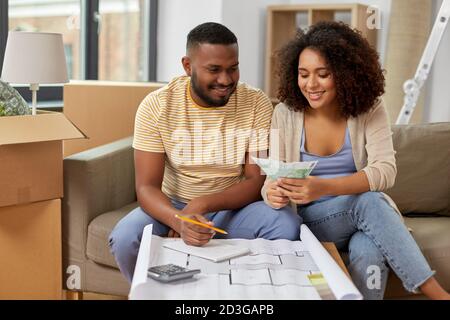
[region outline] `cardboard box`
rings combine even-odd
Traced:
[[[61,210],[61,197],[63,197],[63,152],[62,140],[67,139],[76,139],[85,137],[62,113],[41,112],[35,116],[0,117],[0,299],[62,299]]]
[[[81,132],[61,113],[46,112],[33,116],[0,117],[0,207],[59,198],[63,197],[62,163],[63,157],[62,140],[82,138],[86,136]]]
[[[162,87],[165,83],[121,82],[103,81],[72,81],[64,86],[64,113],[68,119],[78,127],[83,133],[87,135],[88,139],[82,140],[64,141],[64,157],[117,140],[133,135],[135,115],[138,107],[144,98],[150,93]]]
[[[62,299],[61,232],[61,199],[40,202],[6,207],[0,207],[0,300],[5,299]]]

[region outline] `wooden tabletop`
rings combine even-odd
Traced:
[[[336,262],[347,275],[350,279],[351,279],[350,275],[338,251],[334,243],[332,242],[320,242]]]

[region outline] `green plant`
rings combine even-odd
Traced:
[[[6,109],[4,105],[2,105],[4,104],[0,102],[0,117],[5,116],[6,116]]]
[[[27,115],[32,113],[27,103],[17,91],[17,90],[12,87],[7,83],[0,80],[0,106],[1,104],[0,112],[0,116],[8,116]]]

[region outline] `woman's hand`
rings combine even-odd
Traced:
[[[289,204],[289,199],[288,197],[283,195],[281,191],[279,189],[279,184],[277,180],[276,180],[269,182],[267,189],[267,199],[269,203],[270,206],[276,209],[279,209],[284,207]]]
[[[324,179],[317,178],[317,177],[310,176],[304,179],[298,179],[282,178],[278,179],[280,193],[284,196],[289,198],[293,202],[297,204],[302,205],[310,203],[326,195]]]

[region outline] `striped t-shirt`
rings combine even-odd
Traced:
[[[142,102],[136,114],[133,147],[138,150],[149,152],[165,153],[165,169],[162,190],[168,197],[185,202],[201,196],[219,192],[243,180],[243,166],[246,153],[268,150],[268,136],[273,108],[270,100],[262,91],[240,82],[226,105],[221,107],[207,108],[196,105],[190,95],[190,77],[184,76],[174,79],[167,85],[149,94]]]

